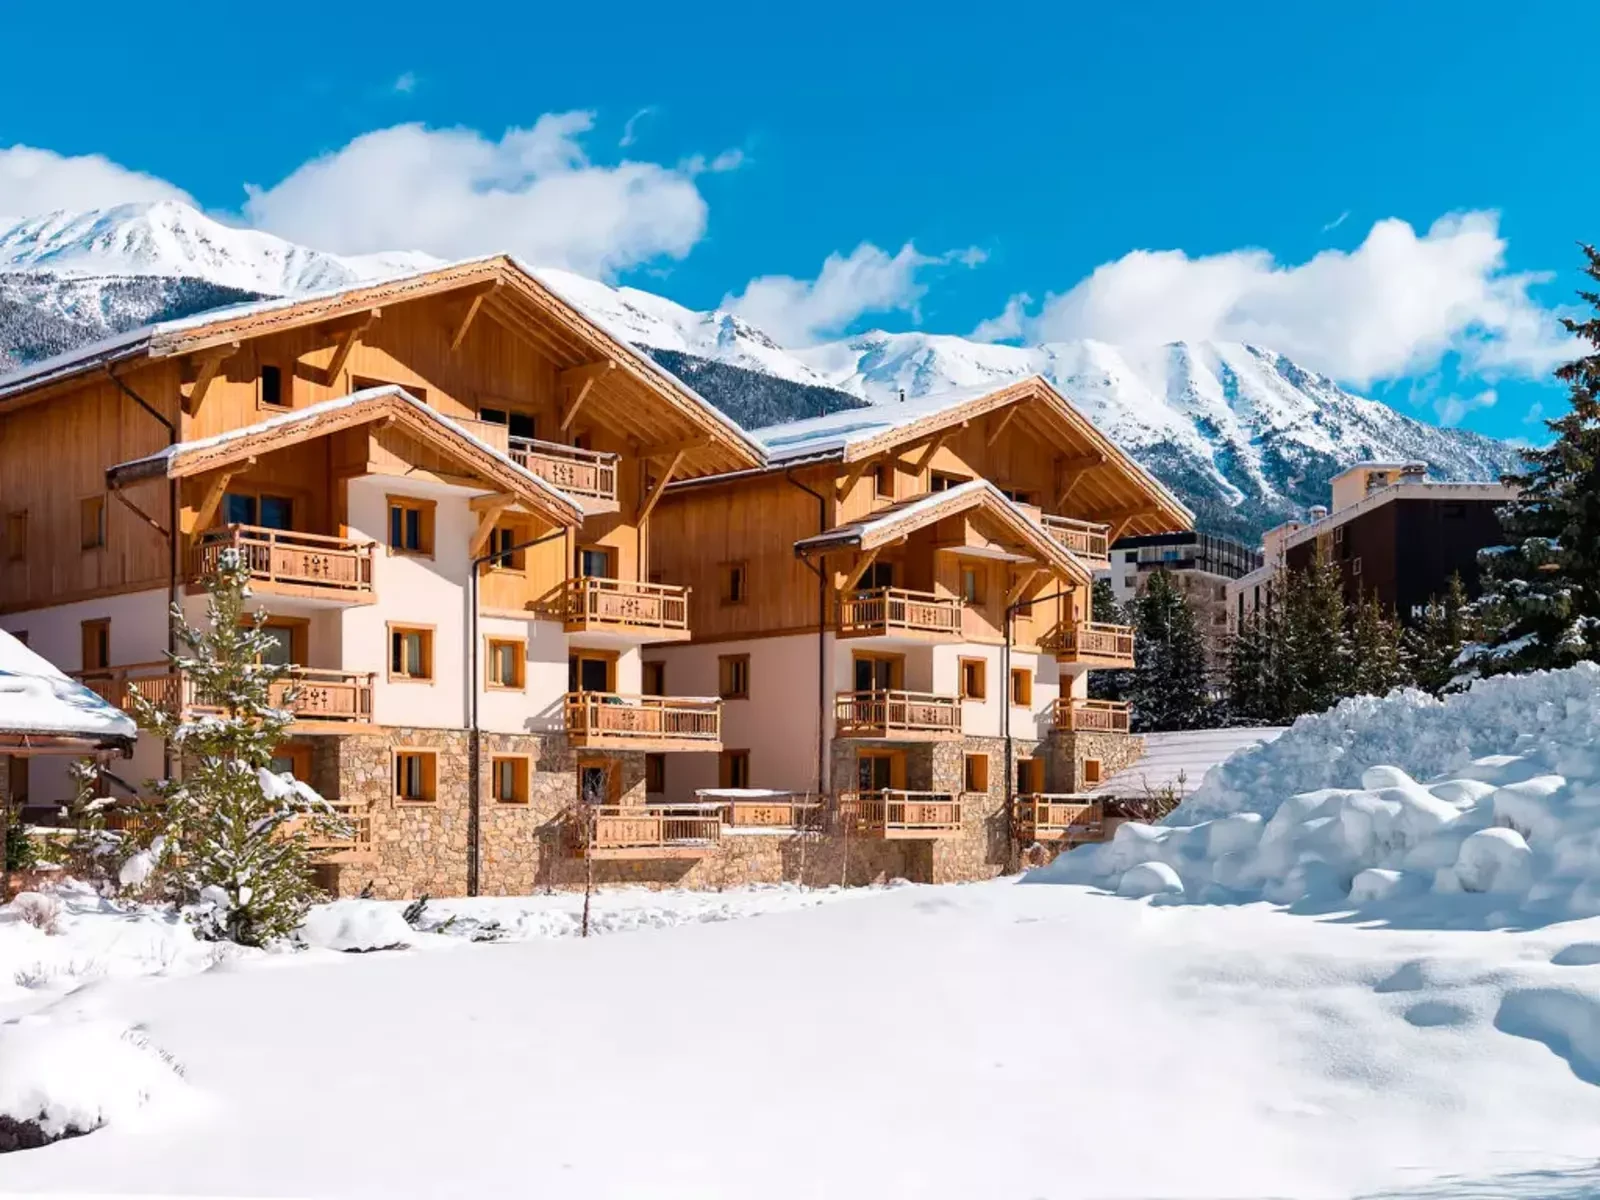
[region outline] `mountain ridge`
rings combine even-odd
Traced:
[[[1421,460],[1444,479],[1492,479],[1521,461],[1516,447],[1468,431],[1435,427],[1351,391],[1267,348],[1235,343],[1181,342],[1142,348],[1086,341],[1020,346],[978,342],[944,333],[869,331],[813,346],[787,348],[733,311],[692,309],[639,288],[617,287],[554,269],[535,269],[537,277],[619,337],[635,344],[747,428],[975,385],[997,386],[1034,373],[1044,376],[1114,440],[1183,496],[1207,529],[1248,538],[1327,499],[1329,478],[1350,463],[1371,458]],[[418,252],[338,257],[259,232],[231,227],[173,201],[0,222],[0,372],[144,324],[251,299],[346,286],[432,266],[441,261]]]

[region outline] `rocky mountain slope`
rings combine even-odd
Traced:
[[[539,277],[617,334],[642,348],[741,423],[752,428],[830,411],[1041,374],[1191,503],[1204,527],[1246,538],[1327,498],[1329,477],[1344,466],[1366,458],[1423,460],[1440,479],[1488,479],[1518,464],[1514,447],[1466,431],[1434,427],[1360,396],[1266,348],[1236,344],[1184,343],[1142,348],[1083,341],[1024,347],[980,343],[940,334],[871,332],[812,347],[786,348],[731,311],[696,311],[646,291],[610,286],[560,271],[540,270]],[[0,223],[0,371],[145,323],[256,297],[322,289],[417,269],[437,261],[419,252],[343,257],[294,245],[267,234],[225,226],[181,204],[163,202]]]

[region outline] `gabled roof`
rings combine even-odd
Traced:
[[[86,748],[127,748],[137,736],[135,721],[6,632],[0,631],[0,737],[10,748],[82,750]]]
[[[826,460],[855,463],[937,436],[941,432],[1013,404],[1026,406],[1014,419],[1015,426],[1061,447],[1067,456],[1098,463],[1074,494],[1080,508],[1086,500],[1107,512],[1143,511],[1129,522],[1124,533],[1157,533],[1192,528],[1195,516],[1178,497],[1115,444],[1040,375],[995,387],[981,387],[941,392],[899,402],[888,402],[752,431],[774,465]]]
[[[976,479],[944,491],[930,493],[880,509],[863,518],[795,542],[796,555],[804,557],[833,550],[872,550],[892,543],[916,531],[958,514],[980,511],[1059,574],[1083,584],[1092,582],[1092,573],[1082,562],[987,480]]]
[[[116,488],[152,477],[180,479],[349,428],[383,420],[468,465],[490,484],[515,496],[526,508],[560,526],[575,526],[582,523],[584,511],[576,501],[396,385],[361,391],[279,415],[258,423],[167,447],[153,454],[113,466],[106,471],[107,487]]]
[[[765,461],[761,448],[747,433],[686,384],[534,275],[528,267],[509,256],[492,256],[455,263],[347,287],[222,307],[183,318],[152,324],[24,367],[0,377],[0,406],[120,364],[185,355],[226,343],[333,320],[381,307],[461,290],[482,294],[481,308],[501,324],[525,331],[562,370],[607,361],[615,364],[589,404],[604,409],[607,419],[646,446],[704,438],[711,444],[688,451],[677,473],[681,476],[747,468]]]

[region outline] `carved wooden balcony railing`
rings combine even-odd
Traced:
[[[569,847],[576,856],[596,859],[697,858],[713,851],[722,838],[721,805],[647,803],[638,805],[608,805],[572,810],[566,823]],[[592,823],[592,838],[586,829],[586,816]]]
[[[1018,838],[1024,842],[1043,841],[1088,842],[1101,840],[1103,827],[1103,813],[1100,801],[1082,795],[1035,793],[1015,797],[1015,818]]]
[[[856,836],[893,840],[925,839],[959,836],[962,826],[962,802],[959,797],[948,793],[922,792],[886,789],[878,791],[838,793],[836,809],[840,830]]]
[[[799,792],[756,792],[738,789],[704,789],[696,792],[697,797],[705,803],[721,805],[724,823],[731,829],[821,830],[827,806],[815,794]]]
[[[1059,731],[1082,732],[1128,733],[1130,728],[1130,706],[1127,702],[1086,699],[1073,697],[1059,697],[1054,705],[1054,724]]]
[[[1042,647],[1063,663],[1076,663],[1104,667],[1132,667],[1134,663],[1134,630],[1127,626],[1089,622],[1060,625],[1043,639]]]
[[[515,463],[572,496],[610,502],[617,502],[617,456],[528,438],[510,437],[508,441],[508,455]]]
[[[1044,515],[1039,521],[1054,539],[1078,557],[1091,569],[1109,567],[1109,525],[1058,516]]]
[[[288,674],[268,689],[273,704],[290,707],[299,723],[368,723],[372,722],[373,674],[296,666],[288,668]],[[73,673],[76,678],[111,704],[130,713],[133,709],[132,695],[139,694],[157,706],[175,714],[217,712],[222,706],[206,700],[189,680],[173,670],[168,663],[144,663]],[[290,690],[300,689],[292,703],[287,702]]]
[[[567,632],[591,632],[646,633],[649,640],[673,640],[689,637],[688,612],[689,589],[685,587],[585,576],[567,580],[564,602],[564,621]]]
[[[308,533],[237,524],[202,533],[193,551],[194,575],[202,578],[215,572],[221,555],[230,550],[239,554],[256,584],[279,593],[369,603],[373,598],[373,543]]]
[[[605,692],[580,691],[568,693],[565,702],[566,728],[571,746],[580,748],[664,751],[673,750],[720,751],[721,700],[706,698],[628,696]]]
[[[840,597],[839,618],[839,636],[846,637],[903,635],[921,640],[951,639],[960,640],[962,633],[962,601],[954,597],[944,598],[933,594],[893,588],[880,588],[846,593]]]
[[[890,690],[839,693],[835,699],[836,736],[915,740],[935,740],[961,736],[961,704],[956,696]]]

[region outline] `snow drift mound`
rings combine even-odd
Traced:
[[[1326,713],[1302,718],[1274,742],[1241,751],[1216,768],[1162,825],[1124,824],[1109,843],[1079,848],[1029,877],[1039,882],[1084,883],[1165,902],[1235,903],[1256,900],[1330,908],[1372,909],[1455,926],[1600,915],[1600,667],[1586,663],[1564,671],[1491,679],[1443,702],[1411,690],[1347,700]]]

